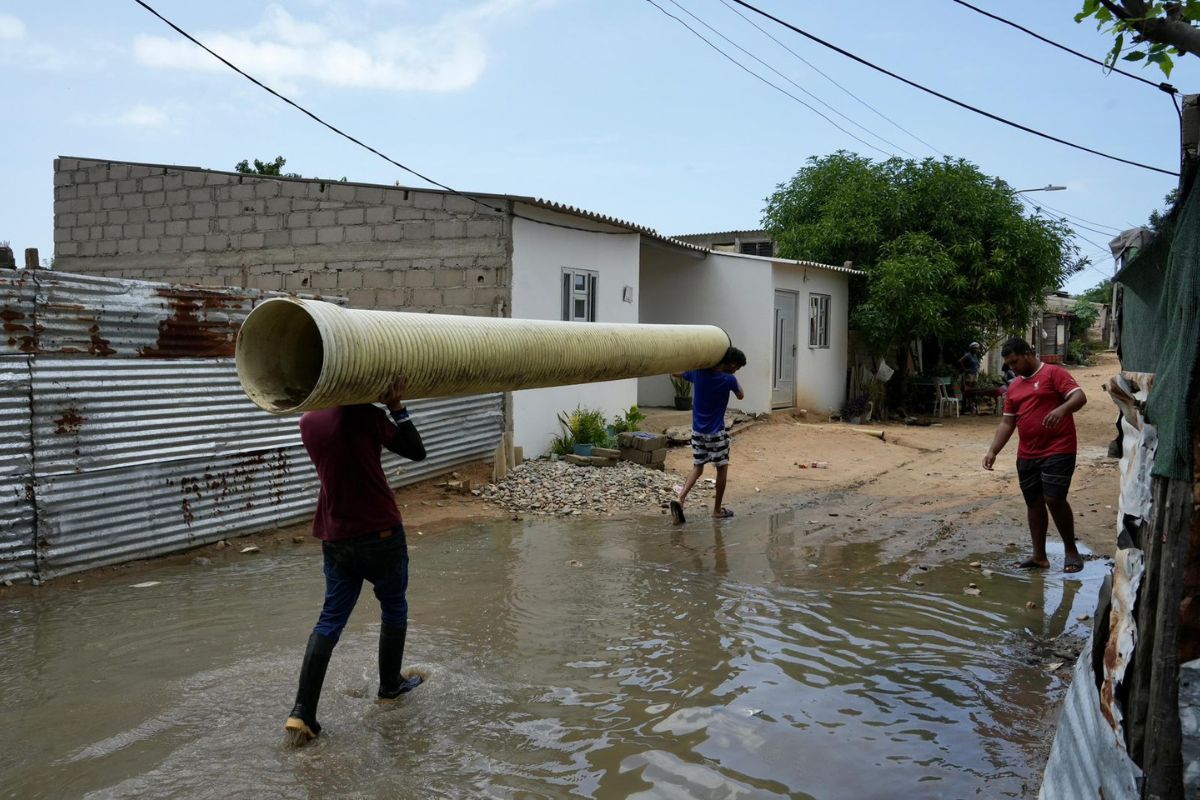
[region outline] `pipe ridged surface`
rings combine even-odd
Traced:
[[[241,326],[236,343],[237,370],[244,391],[255,404],[271,413],[284,414],[377,400],[399,372],[409,378],[405,396],[417,398],[496,392],[634,378],[713,366],[721,360],[731,340],[719,327],[694,325],[655,325],[565,322],[346,309],[320,301],[279,298],[266,301],[252,311]]]

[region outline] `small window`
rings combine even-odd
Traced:
[[[567,321],[581,321],[594,322],[596,318],[596,299],[597,273],[592,271],[564,270],[562,281],[562,320]]]
[[[773,257],[773,242],[769,241],[749,242],[741,242],[740,249],[741,254],[768,257]]]
[[[809,348],[829,348],[829,330],[830,296],[821,294],[809,294],[810,327]]]

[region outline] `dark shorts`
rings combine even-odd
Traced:
[[[1032,505],[1044,498],[1063,499],[1067,497],[1076,463],[1076,457],[1073,453],[1063,455],[1054,455],[1039,459],[1017,459],[1017,469],[1021,490],[1027,504]]]
[[[702,466],[708,463],[712,463],[718,467],[728,465],[730,461],[730,436],[726,430],[715,434],[709,434],[693,433],[691,442],[693,451],[695,466]]]

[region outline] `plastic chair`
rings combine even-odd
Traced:
[[[935,408],[935,416],[942,417],[946,416],[947,406],[952,406],[955,418],[960,416],[960,400],[951,395],[948,383],[943,383],[939,381],[937,385],[937,396]]]

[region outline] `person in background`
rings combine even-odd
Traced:
[[[717,473],[713,518],[722,519],[734,516],[733,511],[722,506],[730,459],[730,437],[725,428],[725,414],[731,392],[740,400],[744,398],[744,393],[734,374],[746,364],[746,357],[739,348],[729,347],[718,365],[711,368],[672,374],[672,377],[681,378],[694,384],[692,436],[694,467],[677,498],[669,504],[675,524],[682,524],[685,520],[683,506],[689,493],[701,476],[705,465],[712,462]]]
[[[300,420],[301,438],[321,481],[312,534],[322,541],[325,582],[325,602],[305,650],[295,701],[284,728],[292,744],[303,744],[317,737],[322,729],[315,715],[331,654],[356,604],[364,580],[370,582],[381,607],[382,622],[378,650],[379,685],[378,702],[392,701],[421,683],[420,676],[404,677],[401,672],[407,629],[408,554],[403,522],[379,458],[383,447],[414,462],[427,457],[422,440],[401,399],[408,380],[400,375],[380,398],[390,414],[371,404],[349,405],[305,413]]]
[[[1027,506],[1027,516],[1033,550],[1032,556],[1016,565],[1024,569],[1044,569],[1050,567],[1045,548],[1050,516],[1064,542],[1064,572],[1075,573],[1082,569],[1083,561],[1075,542],[1073,512],[1067,500],[1077,456],[1077,437],[1072,415],[1086,404],[1086,396],[1067,370],[1057,365],[1041,363],[1025,340],[1013,337],[1001,349],[1005,362],[1017,375],[1005,397],[1004,416],[983,459],[983,468],[992,471],[997,456],[1016,430],[1020,436],[1016,464],[1022,493]]]

